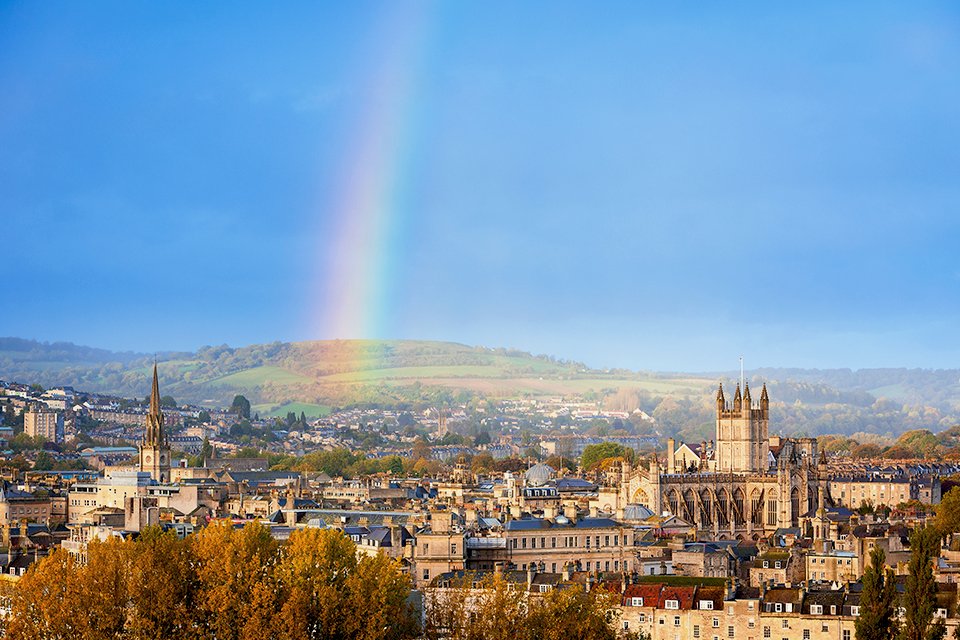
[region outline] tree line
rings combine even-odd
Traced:
[[[490,591],[465,599],[468,589],[437,590],[448,595],[420,598],[398,561],[381,554],[358,554],[356,545],[337,529],[296,529],[284,543],[277,540],[259,522],[237,527],[228,521],[217,521],[185,539],[155,527],[144,530],[136,540],[118,537],[88,543],[83,563],[62,548],[33,564],[18,583],[0,582],[0,604],[11,611],[0,630],[10,640],[84,640],[177,638],[199,640],[304,640],[319,639],[346,640],[467,639],[582,638],[586,640],[613,640],[613,596],[576,587],[529,598],[497,578],[484,584]]]

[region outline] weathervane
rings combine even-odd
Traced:
[[[743,362],[743,358],[742,354],[739,358],[740,366],[740,387],[741,389],[745,389],[744,384],[744,375]]]

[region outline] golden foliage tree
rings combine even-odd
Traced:
[[[576,584],[554,588],[543,594],[528,592],[526,583],[511,583],[501,575],[487,576],[479,579],[468,573],[448,587],[428,589],[426,595],[426,636],[432,639],[448,638],[452,640],[567,640],[574,638],[585,640],[614,640],[618,637],[615,625],[617,616],[619,595],[596,590],[588,592]]]
[[[7,638],[15,640],[82,638],[82,621],[77,618],[76,614],[84,604],[79,587],[78,573],[75,561],[66,551],[56,550],[41,562],[34,564],[19,582],[11,598],[11,614],[7,626]]]
[[[281,639],[403,640],[419,636],[419,622],[410,604],[411,584],[397,562],[382,555],[357,559],[357,546],[339,531],[310,529],[295,531],[284,545],[276,541],[266,527],[253,523],[238,529],[228,522],[216,523],[183,540],[157,529],[146,529],[136,541],[117,539],[89,544],[86,563],[81,565],[62,549],[34,564],[13,591],[0,593],[12,608],[6,627],[7,636],[14,639],[81,640],[179,638],[228,640]]]
[[[276,606],[269,596],[277,591],[271,584],[280,546],[266,527],[258,523],[252,523],[238,529],[228,522],[216,522],[200,531],[194,538],[193,547],[198,569],[197,607],[199,616],[200,637],[219,640],[240,640],[246,638],[266,637],[256,635],[261,629],[270,629]]]
[[[128,586],[131,607],[128,622],[128,636],[136,640],[150,640],[156,638],[188,638],[196,632],[193,613],[196,605],[198,578],[189,538],[180,540],[174,532],[164,532],[158,527],[152,527],[141,533],[134,547]]]

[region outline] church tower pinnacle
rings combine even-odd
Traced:
[[[154,364],[152,386],[149,411],[146,417],[144,436],[139,449],[139,471],[149,472],[154,480],[162,483],[170,481],[170,468],[171,454],[164,426],[164,418],[161,408],[161,401],[159,389],[157,364]]]
[[[762,390],[760,402],[754,406],[748,381],[744,380],[743,386],[737,383],[733,399],[732,408],[726,405],[721,386],[717,396],[717,421],[716,456],[717,470],[721,472],[765,472],[769,465],[768,456],[769,455],[768,412],[769,400],[765,385]]]

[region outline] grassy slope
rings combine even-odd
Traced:
[[[701,378],[674,378],[624,372],[614,374],[589,370],[583,364],[563,362],[509,350],[495,350],[445,342],[356,340],[266,344],[239,348],[206,347],[193,354],[178,353],[160,357],[161,384],[165,392],[185,401],[228,403],[237,392],[248,396],[263,413],[285,413],[290,410],[319,412],[330,404],[343,404],[369,397],[372,389],[395,389],[399,393],[415,384],[498,396],[527,395],[571,395],[607,389],[639,388],[653,393],[701,394],[709,381]],[[71,384],[80,389],[131,396],[143,395],[153,359],[142,355],[126,362],[111,362],[109,352],[92,351],[100,360],[90,360],[85,348],[77,347],[77,352],[88,358],[71,357],[70,348],[60,346],[45,359],[44,345],[36,343],[28,351],[6,352],[10,360],[0,362],[0,376],[9,375],[4,369],[25,380],[39,380],[43,385]],[[288,403],[304,403],[295,407]]]
[[[160,354],[161,389],[181,401],[228,404],[235,393],[245,394],[262,414],[323,411],[327,406],[410,397],[409,389],[414,386],[466,391],[495,397],[576,395],[591,392],[634,390],[656,396],[686,397],[699,403],[709,398],[716,383],[716,375],[662,375],[622,371],[610,372],[591,370],[582,364],[557,361],[510,350],[495,350],[445,342],[356,340],[261,344],[238,348],[205,347],[194,353]],[[0,338],[0,379],[40,383],[48,387],[64,383],[88,391],[142,398],[148,391],[153,357],[145,354],[118,354],[66,344],[48,345]],[[843,371],[770,370],[765,379],[827,380],[838,388],[859,388],[897,399],[907,395],[907,386],[934,390],[945,400],[960,399],[957,372],[886,370]],[[809,393],[802,399],[805,405],[817,402]],[[779,389],[779,398],[787,397],[788,389]]]

